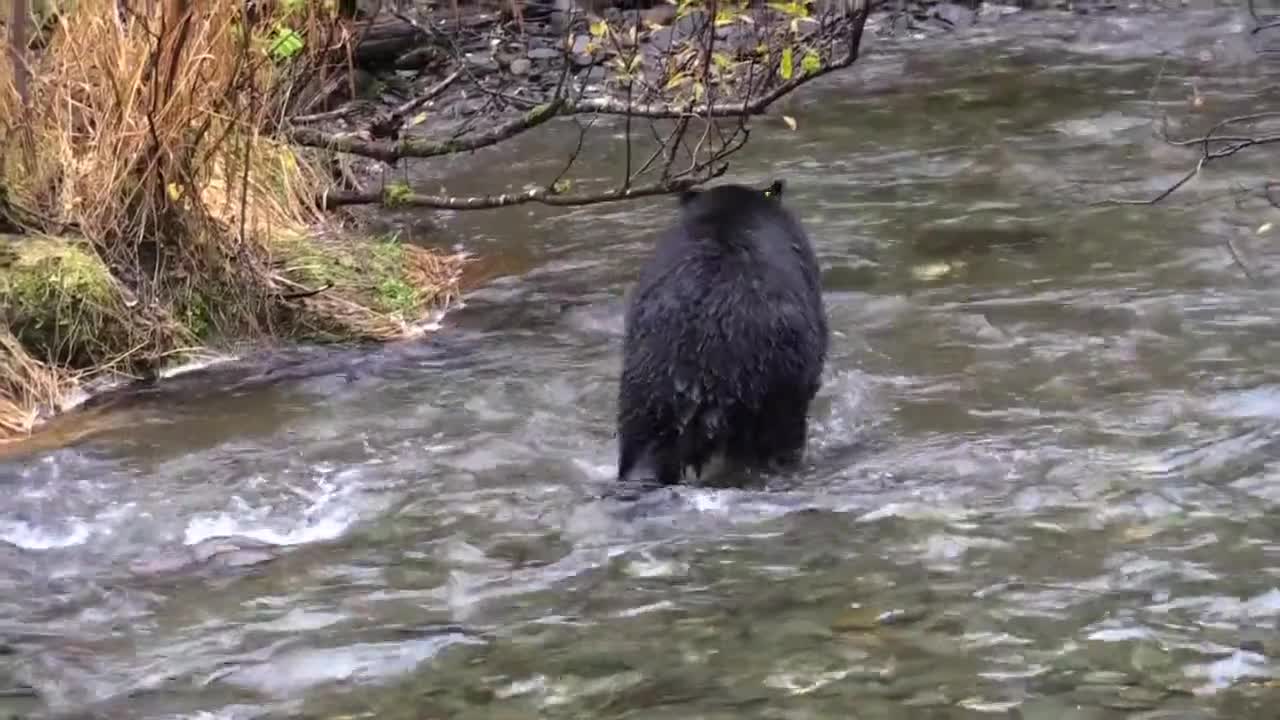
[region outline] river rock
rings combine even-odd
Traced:
[[[248,537],[234,536],[222,538],[210,538],[190,546],[182,546],[168,549],[131,563],[130,568],[136,575],[153,576],[184,572],[204,567],[216,567],[224,569],[243,568],[268,562],[280,556],[280,547]]]
[[[495,72],[499,66],[497,60],[487,54],[475,53],[467,56],[466,61],[468,65],[473,71],[481,74]]]
[[[571,52],[572,61],[575,65],[581,67],[590,66],[593,62],[592,55],[588,50],[590,42],[589,36],[584,35],[576,35]]]
[[[707,21],[707,17],[705,12],[701,10],[693,10],[683,16],[678,18],[673,24],[677,40],[681,40],[701,32],[704,28]]]
[[[641,11],[641,20],[643,24],[647,24],[652,23],[661,25],[665,25],[671,22],[675,19],[677,11],[675,5],[669,4],[661,4],[654,7]]]
[[[648,47],[654,49],[660,53],[665,52],[670,49],[675,41],[675,30],[670,27],[663,27],[652,32],[649,37]]]
[[[530,60],[539,61],[547,61],[556,59],[561,56],[561,51],[555,48],[547,47],[542,47],[538,48],[534,48],[528,51],[527,56]]]
[[[940,4],[934,8],[935,17],[945,23],[957,27],[973,25],[977,18],[977,13],[973,10],[957,4],[947,2]]]

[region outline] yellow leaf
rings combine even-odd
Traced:
[[[665,85],[664,90],[670,90],[682,84],[688,80],[688,74],[681,72],[673,75]]]
[[[608,32],[609,28],[606,22],[602,20],[591,23],[589,31],[592,36],[598,38],[603,37]]]
[[[797,129],[797,124],[794,118],[790,116],[784,115],[782,117],[783,120],[793,132]]]
[[[181,186],[173,182],[169,182],[166,188],[167,193],[170,200],[175,202],[181,198],[183,194]]]
[[[427,114],[424,112],[416,115],[411,119],[410,124],[411,126],[415,126],[420,124],[426,120]]]
[[[787,47],[783,49],[780,66],[780,74],[784,80],[790,80],[794,73],[792,48]]]

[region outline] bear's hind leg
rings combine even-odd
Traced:
[[[808,429],[808,403],[793,400],[767,403],[761,410],[743,423],[743,431],[737,434],[733,443],[733,455],[740,461],[768,470],[784,470],[796,468],[802,461],[807,443]]]

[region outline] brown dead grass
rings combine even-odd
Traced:
[[[9,437],[21,437],[29,434],[43,412],[53,412],[61,409],[61,404],[77,385],[65,374],[33,359],[7,328],[0,326],[0,442]]]

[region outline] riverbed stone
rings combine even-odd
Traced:
[[[571,52],[571,57],[572,61],[576,66],[583,67],[591,65],[593,61],[592,55],[589,51],[590,38],[585,35],[579,35],[575,37]]]
[[[481,74],[495,72],[499,66],[498,61],[490,55],[481,53],[474,53],[467,56],[466,60],[469,67],[472,71]]]
[[[556,59],[560,57],[562,53],[559,49],[548,47],[537,47],[529,50],[526,55],[530,60],[539,61],[547,61]]]
[[[954,26],[959,27],[973,25],[976,21],[977,15],[975,11],[964,6],[948,2],[938,4],[934,9],[935,16],[940,20]]]

